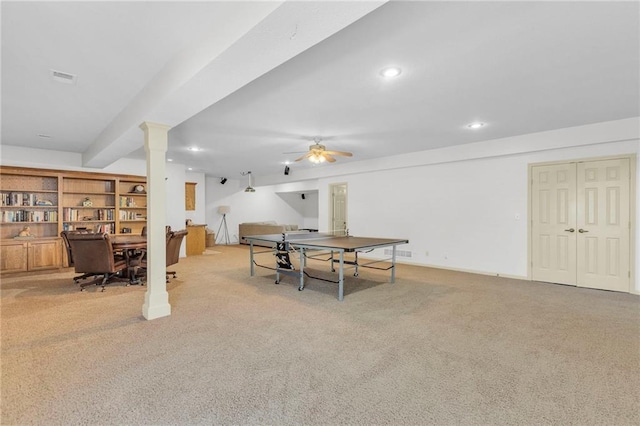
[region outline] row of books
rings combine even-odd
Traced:
[[[41,200],[37,198],[37,194],[31,193],[5,192],[1,192],[0,195],[0,201],[2,206],[50,206],[54,204],[48,200]]]
[[[1,222],[58,222],[58,215],[57,211],[42,211],[20,210],[5,210],[0,214]]]
[[[91,217],[86,217],[86,210],[79,209],[73,208],[63,208],[63,220],[66,221],[96,220],[114,220],[115,212],[114,214],[114,209],[96,209]]]
[[[138,207],[136,203],[136,198],[134,197],[129,197],[121,196],[120,199],[120,207]]]
[[[103,224],[97,224],[89,226],[85,224],[80,225],[76,225],[67,223],[63,223],[63,231],[84,230],[89,230],[98,233],[104,233],[115,234],[115,223]]]
[[[138,212],[122,210],[119,211],[119,216],[120,220],[125,220],[129,221],[136,220],[146,220],[146,215],[142,213]]]

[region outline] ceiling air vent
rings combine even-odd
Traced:
[[[67,73],[51,69],[50,73],[52,80],[63,83],[70,84],[75,84],[76,80],[77,80],[77,76],[72,74]]]

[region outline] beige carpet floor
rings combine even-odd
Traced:
[[[82,293],[72,282],[73,271],[1,279],[1,424],[74,425],[78,424],[121,425],[428,425],[640,425],[640,297],[632,295],[402,265],[398,267],[396,284],[387,284],[388,273],[363,269],[359,278],[348,277],[343,302],[337,300],[337,284],[309,279],[306,290],[298,292],[296,279],[287,276],[279,286],[274,284],[274,272],[259,268],[257,277],[249,278],[248,248],[241,246],[217,246],[208,255],[185,258],[176,266],[179,276],[168,285],[172,316],[146,322],[141,315],[145,287],[113,284],[103,293],[94,288]],[[322,263],[314,273],[327,277],[327,265]]]

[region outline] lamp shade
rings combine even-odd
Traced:
[[[219,214],[229,214],[230,212],[230,206],[219,206],[217,211],[218,211]]]

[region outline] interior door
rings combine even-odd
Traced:
[[[576,163],[571,163],[562,164],[546,165],[532,167],[532,209],[531,213],[532,221],[532,276],[534,280],[576,285],[577,270],[576,251]]]
[[[532,166],[531,215],[531,267],[532,279],[536,280],[594,288],[628,292],[630,288],[630,160],[627,158]]]
[[[347,184],[336,184],[331,186],[331,214],[330,223],[331,231],[338,234],[345,235],[347,231]]]
[[[577,275],[577,286],[619,291],[630,291],[630,214],[629,189],[630,169],[629,158],[578,163],[577,167],[578,177],[577,182],[578,186],[577,199],[578,204],[577,255],[578,262]]]

